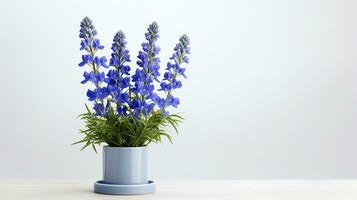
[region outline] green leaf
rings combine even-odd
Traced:
[[[85,137],[71,145],[84,143],[84,146],[80,149],[82,150],[86,148],[90,145],[95,152],[97,152],[96,146],[105,143],[110,146],[124,146],[126,147],[143,146],[153,143],[162,143],[162,139],[167,138],[171,144],[172,142],[172,137],[166,130],[167,127],[172,127],[178,135],[178,124],[183,122],[183,117],[177,114],[172,114],[167,116],[163,115],[160,110],[152,112],[149,116],[141,116],[137,119],[131,115],[125,116],[117,116],[112,108],[109,110],[109,114],[105,117],[96,116],[92,114],[88,106],[85,104],[87,112],[78,116],[84,121],[86,128],[78,130]]]

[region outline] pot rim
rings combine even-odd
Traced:
[[[106,148],[115,149],[143,149],[147,148],[147,146],[133,147],[114,147],[107,145],[102,147],[104,148],[102,149]]]

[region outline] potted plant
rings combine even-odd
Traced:
[[[79,132],[84,135],[83,139],[73,144],[84,144],[83,149],[90,146],[97,152],[96,145],[107,144],[103,148],[103,180],[96,182],[94,186],[95,192],[110,194],[138,194],[155,192],[155,183],[147,178],[147,146],[151,143],[162,142],[162,138],[166,138],[172,143],[170,134],[166,128],[171,127],[177,132],[177,126],[183,119],[180,115],[169,113],[170,106],[176,108],[180,102],[178,98],[173,95],[174,91],[182,86],[181,77],[186,78],[185,71],[182,65],[190,60],[186,57],[190,52],[188,35],[181,36],[172,56],[169,61],[162,78],[160,72],[160,60],[158,56],[160,49],[156,44],[159,37],[159,28],[156,22],[150,24],[145,35],[146,42],[142,43],[142,48],[137,57],[137,66],[135,70],[129,64],[131,60],[126,45],[126,35],[121,31],[116,33],[113,40],[111,57],[108,64],[106,57],[98,55],[104,47],[97,37],[97,32],[91,20],[86,16],[80,24],[80,31],[81,45],[80,49],[84,52],[79,67],[87,67],[81,84],[91,84],[92,88],[87,90],[88,100],[94,105],[90,106],[85,104],[86,112],[80,115],[87,127]]]

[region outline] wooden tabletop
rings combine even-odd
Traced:
[[[281,200],[357,200],[357,180],[169,180],[163,180],[161,181],[156,181],[157,185],[156,192],[153,194],[130,196],[106,195],[97,194],[93,192],[93,181],[0,181],[0,200],[40,200],[44,199],[55,200],[90,200],[119,199],[123,200],[128,199],[139,200],[143,199],[148,200],[180,199],[191,200],[210,200],[214,199],[221,200]]]

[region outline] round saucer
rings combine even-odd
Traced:
[[[154,193],[156,184],[153,181],[149,180],[147,184],[129,185],[122,185],[112,184],[106,183],[101,180],[94,183],[94,192],[103,194],[122,195],[132,195],[143,194]]]

